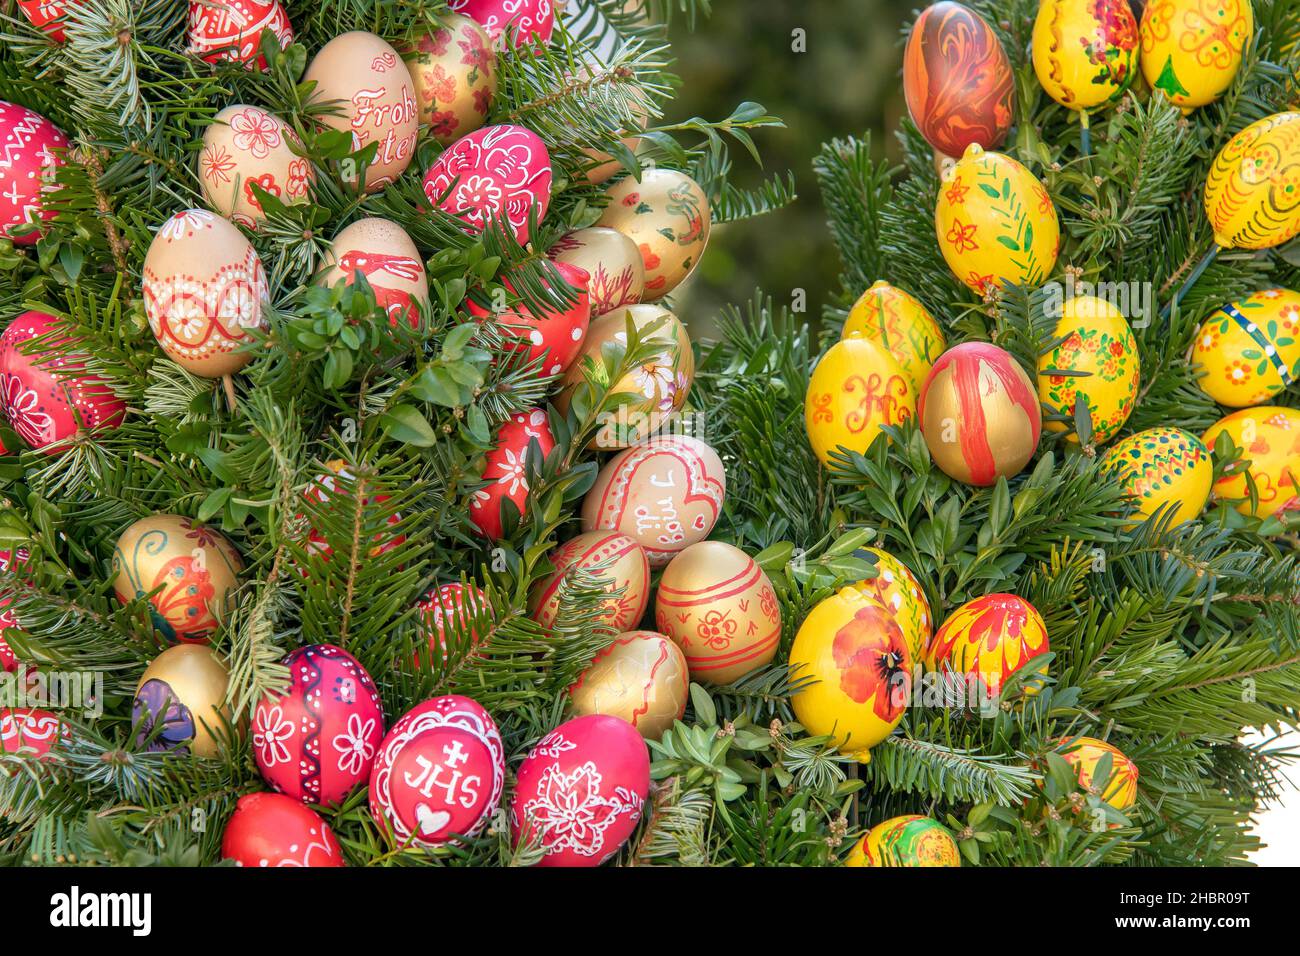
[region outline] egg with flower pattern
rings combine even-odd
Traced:
[[[945,826],[929,817],[911,814],[891,818],[875,825],[856,842],[844,864],[849,867],[960,867],[961,860],[956,840]]]
[[[1256,406],[1229,414],[1207,430],[1202,439],[1207,448],[1213,450],[1220,435],[1225,434],[1242,453],[1214,484],[1212,489],[1215,498],[1231,500],[1241,513],[1265,518],[1279,513],[1300,509],[1300,410],[1282,406]],[[1253,484],[1255,500],[1250,497]]]
[[[699,184],[683,173],[674,170],[652,168],[643,170],[639,181],[630,175],[620,179],[607,190],[608,204],[596,225],[615,229],[630,238],[640,249],[645,273],[644,301],[652,301],[665,296],[685,280],[698,265],[709,238],[711,222],[709,199]]]
[[[1137,765],[1116,746],[1105,741],[1085,736],[1078,736],[1061,741],[1060,747],[1062,756],[1075,772],[1081,785],[1086,791],[1097,787],[1099,796],[1117,810],[1124,811],[1132,807],[1136,802],[1139,773]],[[1108,780],[1099,779],[1102,758],[1110,756],[1110,772]]]
[[[1255,292],[1246,298],[1219,308],[1203,322],[1198,331],[1191,352],[1192,369],[1200,373],[1197,385],[1218,403],[1231,407],[1245,407],[1266,401],[1294,383],[1300,375],[1300,293],[1285,289],[1275,288]]]
[[[1041,85],[1054,100],[1071,110],[1087,110],[1116,101],[1132,82],[1137,64],[1138,28],[1127,0],[1041,0],[1031,37],[1032,61]]]
[[[1045,409],[1065,418],[1068,422],[1046,419],[1043,426],[1050,431],[1069,431],[1069,439],[1078,442],[1078,437],[1073,429],[1077,405],[1081,402],[1091,422],[1091,444],[1103,444],[1117,434],[1132,412],[1139,388],[1140,360],[1135,339],[1123,314],[1113,305],[1099,298],[1084,295],[1065,302],[1052,337],[1061,341],[1038,360],[1038,392]]]
[[[260,52],[260,42],[264,31],[271,30],[282,49],[293,41],[294,31],[280,0],[189,0],[188,34],[190,51],[210,63],[229,61],[243,63],[252,68],[265,69],[267,64]]]
[[[1021,674],[1022,686],[1027,696],[1037,693],[1040,687],[1031,677],[1031,672],[1046,674],[1046,664],[1036,667],[1030,662],[1050,651],[1047,629],[1042,617],[1032,604],[1015,594],[995,593],[970,600],[953,611],[935,633],[926,652],[925,666],[929,671],[963,677],[968,683],[967,690],[976,690],[981,697],[997,699],[1008,676],[1027,667]]]
[[[555,549],[550,556],[553,572],[533,587],[529,604],[531,617],[548,630],[555,624],[565,584],[575,571],[583,571],[609,580],[608,590],[620,592],[606,601],[599,620],[616,633],[632,632],[640,622],[647,607],[650,593],[650,566],[645,550],[631,537],[615,531],[594,530],[580,534]]]
[[[442,19],[442,25],[400,49],[414,85],[420,122],[428,128],[434,140],[445,145],[483,124],[496,91],[497,81],[496,57],[486,30],[469,18],[449,13]]]
[[[1111,447],[1102,458],[1102,465],[1136,506],[1133,524],[1144,522],[1163,507],[1171,527],[1199,517],[1208,499],[1213,473],[1213,466],[1209,452],[1200,439],[1177,427],[1155,427],[1129,436]]]
[[[924,590],[914,574],[901,560],[883,549],[871,547],[862,550],[875,558],[876,577],[858,580],[854,586],[861,592],[872,597],[892,613],[903,630],[914,660],[920,660],[929,644],[933,630],[933,619],[929,603]]]
[[[507,28],[514,30],[516,46],[534,43],[547,43],[551,38],[555,23],[556,11],[556,0],[448,0],[451,10],[472,18],[486,29],[494,42],[500,38]]]
[[[277,117],[255,106],[233,105],[219,112],[204,132],[202,150],[199,155],[199,180],[206,201],[217,213],[252,229],[266,217],[257,189],[288,205],[307,201],[316,176],[310,160],[295,154],[293,147],[300,143],[295,132]]]
[[[1240,67],[1245,50],[1254,33],[1254,17],[1250,0],[1151,0],[1144,8],[1140,24],[1140,64],[1144,77],[1153,90],[1159,90],[1186,113],[1217,100],[1232,83]]]
[[[529,487],[526,469],[530,448],[535,446],[543,459],[554,449],[555,443],[545,411],[537,408],[513,414],[499,429],[494,447],[485,456],[482,478],[487,483],[472,494],[469,510],[470,522],[486,537],[495,542],[504,535],[506,517],[503,510],[505,502],[509,502],[514,512],[520,515],[525,513]]]

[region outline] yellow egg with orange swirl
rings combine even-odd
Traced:
[[[819,361],[810,378],[805,401],[805,423],[812,449],[824,463],[831,463],[831,453],[841,446],[855,452],[864,453],[885,425],[897,426],[916,414],[916,387],[897,360],[884,348],[867,338],[847,338],[832,346]]]
[[[1240,67],[1245,50],[1255,30],[1251,0],[1151,0],[1144,9],[1140,25],[1140,63],[1143,74],[1152,89],[1161,91],[1186,113],[1217,100],[1232,83]]]
[[[1227,415],[1204,433],[1203,444],[1212,450],[1220,435],[1225,433],[1243,453],[1212,486],[1215,498],[1234,500],[1236,509],[1243,514],[1265,518],[1281,512],[1300,510],[1300,410],[1282,406],[1256,406]],[[1252,505],[1247,475],[1255,487],[1256,503]]]
[[[881,345],[892,354],[907,374],[916,394],[936,359],[946,348],[944,336],[937,322],[921,303],[905,291],[880,279],[864,292],[851,308],[841,333],[841,338],[863,337]]]
[[[926,668],[932,672],[964,675],[979,692],[995,698],[1000,694],[1005,680],[1033,660],[1049,651],[1048,633],[1042,617],[1033,605],[1015,594],[993,593],[968,601],[953,612],[935,634],[926,654]],[[1038,692],[1038,687],[1027,679],[1023,685],[1027,696]],[[1036,672],[1046,674],[1047,668],[1044,663]]]

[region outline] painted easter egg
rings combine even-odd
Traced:
[[[421,703],[400,717],[384,739],[373,765],[369,787],[369,805],[373,819],[400,846],[437,846],[453,840],[456,835],[469,837],[478,833],[489,820],[500,802],[505,776],[505,750],[496,723],[486,709],[466,696],[446,695]]]
[[[116,428],[124,419],[127,404],[115,395],[105,380],[94,373],[82,372],[90,358],[81,352],[65,351],[67,336],[58,336],[56,318],[43,312],[27,311],[15,317],[0,336],[0,411],[13,429],[32,447],[54,453],[69,448],[68,442],[82,430],[89,432]],[[40,351],[25,355],[25,343],[52,334],[56,336]]]
[[[320,116],[320,121],[330,128],[351,134],[354,152],[375,143],[378,151],[365,172],[365,192],[376,192],[391,184],[403,173],[413,158],[419,127],[419,119],[414,87],[409,71],[392,46],[376,35],[362,31],[353,31],[334,37],[318,52],[303,77],[303,82],[315,82],[314,103],[340,101],[341,113]]]
[[[342,279],[352,285],[358,274],[363,275],[375,294],[376,303],[385,309],[393,326],[403,319],[414,329],[419,325],[420,305],[427,306],[429,301],[428,282],[423,259],[407,232],[394,221],[378,218],[364,218],[349,224],[334,237],[324,262],[326,270],[320,281],[330,286]]]
[[[278,0],[192,0],[189,4],[188,34],[190,51],[210,63],[233,61],[265,69],[266,63],[260,52],[260,41],[264,30],[271,30],[283,49],[293,41],[294,32],[284,9]]]
[[[229,608],[244,562],[229,540],[220,532],[178,515],[154,514],[132,523],[119,537],[112,556],[113,589],[122,604],[149,594],[152,623],[169,641],[206,643]]]
[[[1163,513],[1171,515],[1169,527],[1198,518],[1206,504],[1211,488],[1213,466],[1209,452],[1199,439],[1183,430],[1175,427],[1156,427],[1129,436],[1110,448],[1103,457],[1102,463],[1118,482],[1124,493],[1132,498],[1137,509],[1133,516],[1133,524],[1144,522],[1160,508],[1167,505]]]
[[[295,155],[292,146],[299,142],[293,130],[277,117],[255,106],[233,105],[219,112],[204,132],[203,148],[199,156],[199,180],[206,202],[221,215],[250,228],[266,217],[255,187],[287,204],[307,201],[316,177],[310,159]]]
[[[524,841],[540,845],[544,854],[538,866],[596,867],[617,853],[635,829],[649,793],[649,757],[644,739],[630,723],[617,717],[595,714],[576,717],[555,728],[536,744],[518,768],[515,791],[510,808],[511,835],[516,845]]]
[[[1032,604],[1015,594],[995,593],[970,600],[953,611],[935,633],[926,653],[925,664],[928,670],[942,674],[963,675],[984,699],[999,697],[1005,679],[1050,650],[1049,639],[1043,618]],[[1023,673],[1024,690],[1027,695],[1036,694],[1040,688]],[[1045,663],[1035,671],[1046,674]]]
[[[656,740],[684,714],[689,695],[688,664],[677,644],[663,635],[649,631],[633,631],[620,634],[594,657],[591,663],[569,690],[573,713],[578,715],[601,714],[617,717],[629,723],[645,738]]]
[[[547,375],[557,375],[572,365],[581,351],[590,322],[591,304],[587,288],[589,277],[582,269],[566,263],[554,263],[562,283],[577,293],[573,303],[564,304],[553,284],[544,279],[546,291],[552,296],[553,305],[539,312],[521,303],[505,306],[495,316],[507,338],[508,347],[525,353],[527,363],[543,359],[542,372]],[[467,301],[470,313],[480,318],[494,314],[493,309],[472,299]],[[517,294],[513,283],[508,275],[502,282],[511,294]]]
[[[202,757],[215,757],[219,751],[219,737],[226,722],[231,720],[231,710],[226,701],[229,673],[225,659],[205,645],[185,644],[167,648],[148,665],[138,682],[132,708],[132,722],[137,731],[137,745],[158,752],[171,752]]]
[[[554,261],[568,263],[586,271],[589,276],[588,288],[593,315],[600,316],[625,306],[641,302],[645,283],[645,267],[636,243],[616,230],[605,227],[589,227],[566,234],[554,243],[546,254]]]
[[[522,246],[529,241],[529,215],[534,212],[538,223],[544,218],[549,205],[553,175],[549,153],[543,141],[532,131],[516,125],[504,124],[480,128],[458,139],[442,153],[425,174],[423,191],[431,204],[465,221],[469,232],[480,233],[493,222],[502,220]]]
[[[623,396],[618,403],[603,410],[592,444],[601,449],[626,448],[660,432],[685,404],[694,380],[695,363],[689,335],[683,323],[672,313],[656,305],[645,304],[618,308],[594,320],[589,326],[580,356],[571,364],[563,380],[555,404],[559,410],[566,413],[573,393],[590,372],[608,396]],[[629,316],[643,344],[653,343],[656,350],[615,382],[610,382],[610,371],[602,361],[606,344],[615,343],[626,351]]]
[[[573,569],[583,570],[609,579],[608,591],[622,591],[607,601],[599,620],[616,633],[633,631],[641,621],[648,604],[650,589],[650,565],[644,549],[632,538],[623,533],[599,530],[582,533],[555,549],[549,557],[555,571],[533,587],[529,604],[531,617],[548,630],[553,626],[559,608],[564,582],[570,578]]]
[[[44,31],[55,43],[63,43],[66,39],[63,19],[67,14],[69,7],[75,7],[80,0],[17,0],[17,5],[34,28]]]
[[[876,577],[857,581],[854,586],[861,592],[872,597],[892,613],[903,631],[914,660],[921,660],[932,637],[934,619],[924,590],[914,574],[902,561],[882,549],[871,547],[862,550],[875,556]]]
[[[624,177],[607,190],[608,204],[596,224],[617,230],[635,242],[641,252],[645,274],[644,302],[659,299],[677,287],[697,266],[707,244],[710,231],[711,215],[708,197],[696,182],[681,172],[658,168],[643,169],[640,182],[630,176]]]
[[[367,778],[384,731],[382,705],[372,678],[357,660],[341,648],[325,643],[298,647],[285,658],[291,684],[282,694],[268,694],[253,708],[252,739],[254,759],[264,780],[276,791],[308,804],[338,805],[361,782]]]
[[[21,662],[5,638],[5,632],[12,628],[20,628],[21,624],[13,610],[7,607],[12,597],[5,591],[0,591],[0,646],[0,671],[11,673],[17,671]],[[15,551],[5,548],[0,548],[0,573],[8,572],[12,566],[20,567],[30,559],[30,552],[24,548],[20,548]]]
[[[56,714],[46,710],[29,707],[0,707],[0,755],[23,755],[43,757],[51,752],[61,740],[67,739],[70,735],[69,728],[65,726]]]
[[[1034,68],[1044,90],[1055,100],[1070,110],[1087,110],[1117,101],[1131,83],[1137,67],[1138,28],[1127,0],[1041,0],[1031,37],[1031,49]]]
[[[1104,792],[1099,793],[1103,800],[1122,812],[1132,807],[1136,802],[1139,773],[1137,765],[1113,744],[1092,737],[1078,736],[1061,741],[1061,755],[1075,770],[1081,786],[1086,789],[1105,787]],[[1099,764],[1105,754],[1111,756],[1111,769],[1108,783],[1097,778]]]
[[[714,684],[729,684],[772,661],[781,639],[781,609],[770,581],[760,566],[747,553],[725,542],[703,541],[686,547],[668,564],[661,577],[654,607],[657,630],[673,639],[683,651],[693,679]]]
[[[1135,338],[1124,315],[1113,305],[1097,297],[1075,297],[1064,304],[1052,337],[1063,341],[1038,359],[1038,395],[1043,405],[1068,419],[1068,423],[1052,420],[1045,421],[1045,427],[1052,431],[1069,431],[1069,440],[1078,441],[1074,428],[1076,405],[1081,402],[1088,412],[1091,423],[1091,443],[1097,445],[1107,442],[1117,434],[1132,412],[1139,388],[1140,359]],[[1082,375],[1061,374],[1066,372],[1086,373]]]
[[[793,679],[813,680],[790,698],[797,719],[812,736],[830,735],[834,747],[862,762],[870,761],[870,749],[889,735],[902,719],[910,698],[913,658],[899,621],[869,593],[850,585],[817,604],[803,621],[788,655]]]
[[[683,549],[707,538],[721,513],[726,487],[724,468],[716,452],[701,440],[689,435],[662,435],[618,453],[605,464],[584,499],[582,509],[583,531],[612,530],[628,535],[645,549],[651,567],[663,567]]]
[[[1010,478],[1022,470],[1036,451],[1041,431],[1041,410],[1033,383],[1013,356],[993,344],[967,341],[947,351],[935,363],[922,389],[918,410],[921,430],[935,463],[949,476],[973,486],[992,486],[1000,476]]]
[[[1300,410],[1279,406],[1258,406],[1229,414],[1207,430],[1202,439],[1205,447],[1212,450],[1220,435],[1226,433],[1236,447],[1242,449],[1241,457],[1228,467],[1212,488],[1215,498],[1234,500],[1236,509],[1244,514],[1266,517],[1282,512],[1300,509]],[[1249,486],[1254,483],[1256,503],[1251,502]]]
[[[555,0],[449,0],[449,6],[455,12],[466,15],[484,26],[494,41],[498,39],[508,27],[514,30],[516,46],[535,42],[546,43],[550,40],[555,24]]]
[[[0,166],[0,237],[10,239],[17,245],[33,245],[40,238],[41,230],[35,229],[16,234],[18,228],[54,218],[54,211],[44,207],[42,197],[55,187],[53,181],[57,169],[65,163],[64,154],[69,147],[68,138],[45,117],[20,105],[0,100],[0,153],[4,154]]]
[[[222,858],[242,867],[337,867],[345,865],[341,848],[331,829],[316,812],[297,801],[276,793],[252,793],[241,797],[223,832],[222,843]]]
[[[1163,91],[1170,100],[1186,112],[1217,100],[1231,84],[1239,70],[1244,52],[1254,33],[1254,17],[1250,0],[1220,0],[1211,4],[1201,0],[1151,0],[1143,10],[1140,26],[1140,66],[1147,83],[1155,90]]]
[[[997,291],[1005,284],[1036,287],[1053,271],[1059,249],[1060,235],[1056,208],[1047,190],[1025,167],[1005,154],[985,151],[973,143],[958,161],[943,171],[935,212],[936,233],[941,252],[954,275],[981,296]]]
[[[1300,375],[1300,293],[1285,289],[1267,289],[1220,308],[1204,321],[1197,332],[1191,352],[1192,368],[1201,373],[1197,381],[1200,388],[1218,403],[1231,407],[1245,407],[1266,401],[1294,383]]]
[[[947,828],[932,818],[915,814],[893,817],[875,825],[856,842],[845,862],[846,867],[960,867],[961,859],[956,840]]]
[[[445,145],[483,124],[497,88],[497,62],[488,33],[482,26],[467,17],[449,14],[442,18],[442,26],[399,49],[412,78],[421,124],[428,127],[434,140]]]
[[[1300,233],[1300,111],[1274,114],[1252,123],[1233,137],[1219,152],[1208,171],[1204,194],[1204,205],[1217,245],[1226,248],[1264,249],[1280,245]]]
[[[508,500],[520,516],[525,512],[529,488],[526,469],[529,448],[535,443],[543,459],[554,449],[555,443],[545,411],[536,409],[515,413],[499,429],[494,447],[486,454],[482,476],[487,485],[473,492],[469,510],[470,520],[483,535],[494,541],[502,537],[504,529],[503,503]]]
[[[898,426],[916,414],[916,389],[910,377],[891,353],[871,339],[852,336],[832,345],[817,363],[810,378],[805,400],[805,424],[811,447],[826,465],[841,447],[860,454],[866,451],[885,426]]]
[[[303,492],[303,497],[328,511],[339,506],[339,500],[351,496],[359,482],[341,458],[325,462],[326,473],[317,476]],[[387,516],[384,520],[385,528],[370,535],[371,545],[366,553],[370,558],[386,553],[404,544],[407,538],[400,532],[395,534],[390,530],[400,524],[402,519],[399,513]],[[325,561],[332,558],[334,549],[327,536],[315,527],[309,527],[306,533],[305,547],[309,555],[320,555]],[[357,512],[364,525],[367,520],[366,509],[389,500],[386,494],[363,495]],[[351,536],[345,539],[345,546],[351,551]],[[353,560],[364,560],[359,554]]]
[[[850,310],[841,333],[843,339],[858,337],[869,339],[889,351],[902,367],[913,385],[913,395],[917,394],[935,360],[946,348],[945,338],[937,322],[920,302],[908,293],[879,279],[859,297]]]
[[[148,250],[143,264],[142,291],[146,316],[163,352],[174,362],[197,376],[216,378],[236,372],[253,360],[255,353],[244,348],[252,341],[246,330],[265,327],[262,310],[269,297],[267,277],[254,247],[231,222],[206,210],[189,209],[175,214],[160,227]]]
[[[909,113],[920,132],[937,151],[948,156],[959,157],[972,142],[991,150],[1003,144],[1013,120],[1014,96],[1011,67],[1002,45],[988,23],[975,11],[960,3],[942,0],[923,10],[912,28],[904,53],[903,86]]]
[[[461,650],[463,642],[469,644],[464,650],[471,650],[481,639],[474,627],[475,618],[481,611],[490,610],[486,593],[474,585],[454,582],[433,588],[416,603],[421,634],[427,638],[430,662],[448,663],[452,649]],[[417,653],[417,664],[421,663],[424,653]]]

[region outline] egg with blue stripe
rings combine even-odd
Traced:
[[[1192,348],[1191,359],[1199,387],[1221,405],[1237,408],[1252,406],[1267,401],[1294,383],[1300,372],[1300,293],[1288,289],[1274,288],[1256,292],[1245,298],[1221,307],[1206,319],[1199,328]]]

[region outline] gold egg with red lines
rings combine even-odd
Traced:
[[[1034,606],[1019,596],[1005,593],[994,593],[971,600],[957,608],[936,632],[926,653],[925,667],[932,672],[964,675],[991,697],[999,695],[1006,678],[1049,650],[1047,629],[1042,617]],[[1024,688],[1027,695],[1036,694],[1039,688],[1026,680]],[[1036,670],[1045,675],[1048,667],[1044,664]]]
[[[704,541],[687,547],[669,563],[661,578],[654,608],[657,630],[673,639],[684,653],[692,679],[713,684],[729,684],[772,661],[781,639],[781,610],[772,584],[760,566],[742,550],[724,542]]]
[[[611,644],[598,653],[569,691],[574,715],[601,714],[620,718],[631,724],[647,739],[658,740],[669,727],[684,714],[689,695],[689,677],[687,660],[676,643],[661,634],[650,631],[634,631],[619,634]]]
[[[837,342],[822,357],[811,374],[805,398],[805,425],[812,449],[824,463],[832,463],[831,453],[842,447],[863,454],[881,432],[883,426],[896,426],[914,416],[916,409],[915,385],[894,356],[882,346],[868,338],[852,337]]]
[[[1043,423],[1037,391],[1026,372],[1008,352],[985,342],[966,342],[946,351],[936,362],[922,388],[919,405],[920,428],[935,463],[952,478],[976,486],[991,486],[1001,476],[1010,478],[1022,471],[1037,449]]]
[[[868,339],[887,349],[899,363],[910,379],[915,397],[933,364],[946,347],[945,339],[939,325],[922,303],[909,293],[879,279],[861,295],[850,310],[841,333],[841,339],[860,337]]]
[[[617,633],[631,631],[639,624],[648,604],[650,588],[650,566],[645,550],[628,535],[612,531],[597,530],[582,533],[556,548],[550,557],[555,572],[533,586],[530,601],[530,616],[545,628],[551,629],[558,613],[563,583],[572,568],[583,569],[610,579],[610,591],[622,590],[619,596],[608,599],[600,619]]]
[[[403,319],[413,328],[418,327],[420,306],[429,303],[428,282],[423,259],[408,233],[397,223],[381,218],[364,218],[349,224],[335,235],[325,259],[326,270],[319,281],[331,286],[343,278],[350,285],[362,274],[374,293],[376,303],[385,309],[393,326]]]

